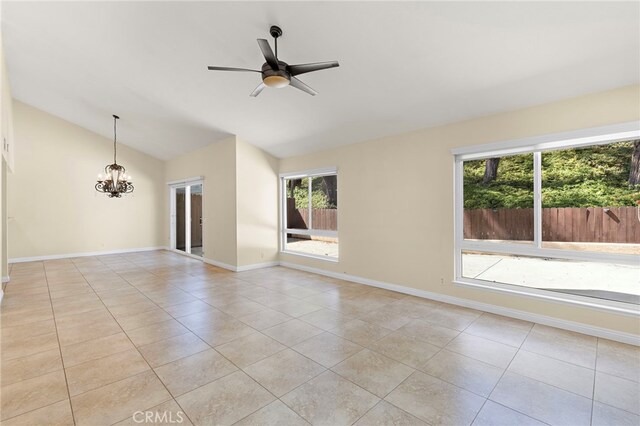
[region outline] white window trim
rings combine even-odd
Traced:
[[[292,255],[301,257],[314,259],[335,263],[339,263],[339,259],[334,257],[317,255],[313,254],[307,253],[291,250],[281,250],[281,253],[289,255]]]
[[[454,155],[454,264],[455,284],[539,298],[592,307],[625,314],[640,315],[640,308],[625,303],[501,283],[496,283],[462,277],[462,250],[470,250],[538,257],[634,265],[638,265],[638,256],[619,254],[547,249],[541,247],[541,153],[553,150],[591,146],[640,138],[640,120],[614,125],[495,143],[456,148],[451,150]],[[523,153],[534,153],[534,240],[531,245],[482,241],[468,241],[463,238],[464,209],[463,198],[463,162]]]
[[[457,285],[500,293],[506,293],[536,299],[541,299],[567,305],[576,305],[608,312],[612,312],[635,317],[640,315],[640,309],[631,304],[609,300],[595,298],[566,293],[514,285],[496,282],[491,282],[470,278],[459,278],[452,282]]]
[[[581,147],[601,144],[605,142],[611,142],[622,141],[637,138],[640,131],[640,120],[616,124],[573,131],[531,137],[485,144],[460,147],[450,149],[453,155],[463,160],[471,160],[491,158],[498,156],[532,152]]]
[[[180,187],[188,185],[195,185],[199,183],[204,180],[204,176],[194,176],[196,177],[192,177],[184,179],[171,181],[167,182],[167,184],[171,187]]]
[[[304,171],[288,172],[279,174],[280,221],[279,244],[281,254],[282,253],[321,260],[335,263],[339,262],[339,258],[309,254],[288,249],[286,249],[286,235],[289,233],[303,235],[338,238],[338,231],[317,230],[286,228],[287,219],[286,214],[287,209],[286,204],[286,189],[284,185],[284,180],[300,178],[310,178],[331,175],[338,175],[338,171],[337,167],[327,167],[325,168],[317,168]],[[309,203],[311,203],[311,193],[309,197]],[[311,191],[311,185],[308,190]]]
[[[338,231],[322,230],[316,230],[289,228],[285,228],[283,234],[292,233],[303,235],[316,236],[334,238],[338,237]]]
[[[292,179],[309,177],[313,177],[337,174],[338,172],[337,167],[327,167],[325,168],[318,168],[300,171],[280,173],[279,178],[280,176],[281,182],[283,178],[288,179]]]

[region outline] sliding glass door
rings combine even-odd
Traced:
[[[203,256],[203,243],[202,220],[202,201],[203,197],[202,190],[202,184],[198,184],[190,186],[190,215],[191,219],[190,234],[190,253],[199,256]]]
[[[187,201],[186,195],[188,187],[181,187],[179,188],[175,188],[175,221],[174,225],[175,229],[175,244],[174,248],[181,251],[187,251],[186,248],[187,244],[186,237],[187,234],[186,229],[187,224],[186,219],[188,215],[186,210],[187,206],[186,199]]]
[[[204,255],[203,240],[203,184],[201,180],[187,183],[175,184],[170,186],[171,196],[171,248],[189,254],[202,257]]]

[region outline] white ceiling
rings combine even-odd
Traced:
[[[640,65],[640,3],[464,2],[352,2],[111,2],[2,2],[3,35],[13,97],[108,137],[112,137],[111,113],[120,114],[119,134],[123,143],[165,160],[234,134],[280,158],[435,125],[609,89],[638,82]],[[273,23],[282,27],[284,34],[279,43],[279,58],[291,64],[338,59],[340,67],[299,77],[320,93],[315,98],[292,88],[265,90],[257,99],[247,96],[260,82],[259,74],[206,71],[207,65],[259,68],[264,61],[255,38],[269,38],[268,29]]]

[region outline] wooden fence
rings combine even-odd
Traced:
[[[313,229],[337,231],[337,209],[312,209],[311,213],[311,217]],[[291,229],[309,229],[308,216],[309,209],[296,209],[294,199],[287,199],[287,227]]]
[[[614,207],[606,208],[599,207],[595,208],[542,208],[542,241],[575,242],[626,243],[640,244],[640,224],[636,207]],[[533,209],[473,209],[464,211],[464,238],[470,239],[514,240],[532,241],[534,237],[534,224]],[[312,209],[313,229],[337,230],[337,209]],[[296,209],[293,200],[289,200],[287,208],[288,228],[295,229],[308,229],[308,209]]]
[[[608,208],[599,207],[595,208],[542,208],[542,241],[620,243],[629,243],[640,244],[640,222],[637,215],[636,207],[614,207]],[[533,209],[471,209],[464,212],[464,239],[520,240],[528,241],[533,240]]]

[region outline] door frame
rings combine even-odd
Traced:
[[[205,248],[204,241],[204,228],[206,221],[204,215],[205,208],[204,191],[205,187],[203,175],[191,178],[167,182],[169,193],[169,234],[170,238],[169,245],[169,250],[181,254],[201,260],[204,259],[204,252]],[[203,211],[202,224],[203,229],[202,236],[202,246],[203,256],[198,256],[191,253],[191,217],[190,212],[191,208],[190,187],[197,185],[202,185],[202,213]],[[176,220],[176,188],[185,188],[185,251],[177,249]]]

